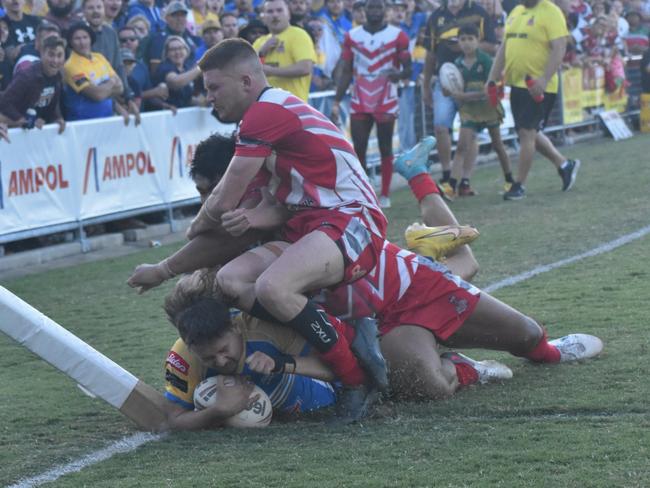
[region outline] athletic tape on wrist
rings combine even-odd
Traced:
[[[293,365],[292,372],[295,372],[296,366],[296,362],[294,356],[282,354],[277,356],[273,358],[275,362],[275,366],[271,371],[271,373],[276,374],[283,374],[288,371],[286,371],[286,365]]]
[[[162,270],[165,275],[165,279],[168,280],[177,276],[177,273],[176,273],[172,271],[167,258],[160,263]]]

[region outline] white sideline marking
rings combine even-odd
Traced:
[[[503,279],[482,289],[485,293],[490,293],[499,289],[519,283],[538,275],[573,263],[586,258],[596,256],[615,249],[650,234],[650,226],[646,226],[634,232],[603,244],[583,253],[548,264],[537,267],[529,271]]]
[[[140,432],[115,442],[107,447],[86,455],[71,463],[53,468],[37,476],[23,480],[16,484],[10,486],[9,488],[31,488],[49,482],[55,481],[62,476],[80,471],[85,468],[108,459],[117,454],[130,452],[147,443],[163,439],[167,434],[153,434]],[[650,234],[650,225],[580,254],[545,265],[537,267],[529,271],[503,279],[482,289],[484,292],[490,293],[499,289],[519,283],[538,275],[573,263],[583,259],[608,252]]]
[[[146,443],[163,439],[167,434],[154,434],[142,432],[138,432],[113,443],[106,447],[97,451],[93,452],[67,464],[58,466],[32,478],[24,479],[8,488],[31,488],[46,483],[54,481],[65,475],[78,472],[87,467],[98,463],[108,459],[118,454],[131,452]]]

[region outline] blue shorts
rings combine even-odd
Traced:
[[[434,126],[441,126],[450,129],[452,128],[454,119],[458,110],[458,108],[453,98],[444,96],[439,81],[436,81],[433,91],[433,98]]]

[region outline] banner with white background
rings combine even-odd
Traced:
[[[56,124],[33,130],[13,129],[9,131],[10,143],[0,140],[0,235],[67,223],[127,210],[174,202],[196,197],[197,193],[189,176],[189,167],[196,145],[212,133],[231,134],[235,125],[225,125],[218,122],[207,109],[191,108],[179,110],[175,117],[169,112],[142,113],[142,122],[137,128],[132,119],[127,127],[121,117],[116,117],[68,123],[63,135],[58,134]]]

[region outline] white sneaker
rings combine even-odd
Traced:
[[[379,199],[379,203],[381,208],[391,208],[391,202],[389,197],[385,196],[380,196]]]
[[[478,374],[478,382],[482,384],[490,382],[511,379],[513,374],[510,368],[503,364],[493,360],[476,361],[462,354],[455,352],[446,352],[441,355],[441,357],[449,360],[456,364],[461,363],[467,364],[474,368]]]
[[[575,361],[592,358],[600,354],[603,349],[603,343],[601,339],[592,335],[579,333],[577,334],[571,334],[548,342],[560,350],[560,362],[566,362]]]

